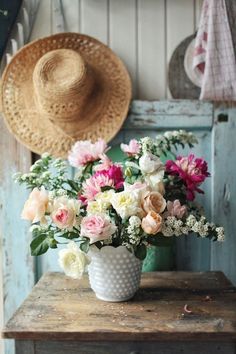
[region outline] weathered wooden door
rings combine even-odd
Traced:
[[[235,234],[236,222],[234,215],[236,190],[233,178],[233,171],[236,160],[234,152],[236,127],[236,121],[234,116],[236,112],[233,108],[214,108],[211,103],[195,101],[181,100],[177,101],[134,101],[130,109],[130,113],[122,130],[112,142],[112,145],[116,145],[135,137],[149,136],[154,137],[163,131],[177,129],[184,129],[193,131],[198,138],[199,142],[194,151],[197,155],[206,159],[212,176],[204,184],[205,196],[199,196],[199,201],[204,205],[208,218],[225,226],[227,239],[224,244],[213,243],[206,239],[198,239],[194,236],[186,236],[176,240],[176,270],[192,270],[199,271],[215,269],[223,270],[236,284],[236,260],[234,248],[236,244],[236,238]],[[51,270],[59,270],[57,262],[57,252],[50,250],[47,254],[36,260],[38,278],[46,271]],[[188,153],[187,149],[183,151],[179,150],[180,154]]]
[[[200,239],[188,236],[178,239],[176,243],[176,269],[183,270],[222,270],[236,284],[236,259],[235,255],[236,243],[236,238],[235,234],[236,224],[235,212],[236,208],[236,191],[234,177],[236,162],[235,145],[236,125],[236,109],[229,107],[222,107],[215,108],[211,103],[195,101],[181,100],[177,101],[157,101],[153,102],[141,101],[133,101],[129,115],[123,128],[111,144],[116,145],[133,137],[154,136],[166,130],[185,129],[193,131],[199,139],[199,143],[195,150],[196,154],[205,158],[213,175],[206,182],[204,186],[205,194],[204,203],[208,216],[226,227],[226,242],[222,244],[214,244],[205,239]],[[5,319],[9,318],[13,311],[28,293],[33,285],[44,272],[51,270],[58,270],[57,253],[54,249],[45,255],[36,259],[29,256],[29,241],[28,224],[20,219],[20,211],[27,196],[27,192],[21,189],[18,185],[14,185],[10,176],[19,169],[27,170],[29,166],[29,152],[17,144],[16,148],[7,134],[1,139],[1,151],[6,151],[1,167],[1,184],[0,193],[1,207],[0,211],[1,225],[2,277],[4,281],[3,291]],[[10,169],[8,164],[11,160]]]

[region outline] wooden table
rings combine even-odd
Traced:
[[[44,354],[48,353],[59,354],[157,354],[212,354],[236,354],[236,290],[221,272],[192,273],[188,272],[157,272],[143,274],[140,289],[132,301],[121,303],[108,303],[97,300],[94,294],[89,287],[87,278],[80,281],[73,280],[59,273],[48,273],[42,277],[29,296],[7,324],[3,332],[3,337],[15,339],[17,354]]]

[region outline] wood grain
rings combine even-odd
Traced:
[[[236,122],[235,118],[236,114],[236,109],[231,107],[231,104],[220,104],[214,111],[213,148],[212,155],[213,171],[215,171],[212,177],[212,188],[215,192],[212,201],[212,216],[214,221],[224,226],[226,231],[226,241],[223,243],[212,244],[211,261],[211,265],[212,269],[222,269],[235,285],[236,283],[236,255],[235,257],[236,241],[235,233],[236,227],[236,220],[235,216],[236,204],[236,189],[234,177],[234,169],[236,165],[236,158],[235,149],[236,145],[235,138]]]
[[[136,81],[137,61],[137,48],[136,35],[137,37],[136,29],[137,25],[136,10],[136,0],[128,0],[130,1],[122,0],[109,0],[109,45],[112,50],[122,59],[126,66],[131,77],[132,83],[132,92],[134,97],[136,97],[136,89],[137,85]]]
[[[137,39],[137,96],[134,97],[145,99],[161,99],[165,98],[166,88],[166,39],[165,35],[166,27],[165,0],[137,0],[137,27],[136,31]]]
[[[35,354],[35,343],[32,341],[17,340],[15,343],[15,350],[16,354]]]
[[[171,57],[174,50],[188,35],[192,35],[194,32],[194,0],[180,0],[176,1],[170,0],[166,0],[167,11],[166,15],[167,19],[166,30],[166,37],[167,59],[167,63],[169,63]],[[168,89],[165,95],[169,98],[172,97]],[[186,97],[180,97],[183,98],[188,98]]]
[[[235,343],[211,343],[209,346],[209,342],[201,343],[184,342],[180,343],[153,342],[141,342],[137,341],[129,342],[115,342],[111,343],[107,342],[76,342],[72,341],[68,342],[50,341],[52,342],[44,341],[39,341],[35,343],[36,353],[39,354],[48,354],[53,353],[60,354],[64,354],[66,351],[71,354],[122,354],[181,354],[216,354],[235,354]],[[27,352],[19,352],[19,354],[32,354]]]
[[[6,338],[38,340],[114,341],[179,341],[188,340],[217,341],[236,340],[236,310],[235,306],[236,290],[221,272],[192,273],[188,272],[163,272],[161,273],[147,273],[143,275],[141,287],[132,301],[121,303],[109,303],[98,300],[88,285],[88,279],[77,281],[71,279],[60,273],[47,273],[38,283],[31,294],[8,323],[2,334]],[[193,313],[188,314],[183,311],[186,303]],[[206,295],[212,301],[207,301]]]

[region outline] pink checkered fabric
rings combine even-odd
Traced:
[[[199,27],[196,38],[193,62],[193,69],[202,73],[202,81],[200,99],[213,100],[236,100],[236,63],[230,28],[226,8],[225,0],[204,0]]]

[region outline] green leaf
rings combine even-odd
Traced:
[[[50,238],[48,241],[49,247],[53,249],[57,248],[57,246],[58,242],[53,238]]]
[[[73,180],[67,180],[68,185],[77,192],[81,189],[80,188],[77,183]]]
[[[160,235],[156,234],[158,235],[148,236],[147,238],[147,242],[152,245],[162,247],[166,247],[171,246],[173,241],[173,237],[167,237]]]
[[[102,188],[101,186],[101,191],[104,192],[108,190],[110,190],[114,188],[110,186],[103,186]]]
[[[81,250],[82,251],[86,253],[88,253],[89,250],[90,240],[87,238],[85,241],[81,242],[79,246]]]
[[[147,252],[146,246],[144,244],[140,244],[142,245],[137,246],[134,252],[135,256],[141,260],[144,260],[146,256]]]
[[[34,256],[38,256],[43,254],[46,253],[49,248],[49,245],[47,240],[47,236],[46,234],[42,234],[33,239],[30,245],[31,251],[31,255]]]
[[[100,241],[98,241],[93,244],[99,249],[103,248],[102,247],[102,245]]]

